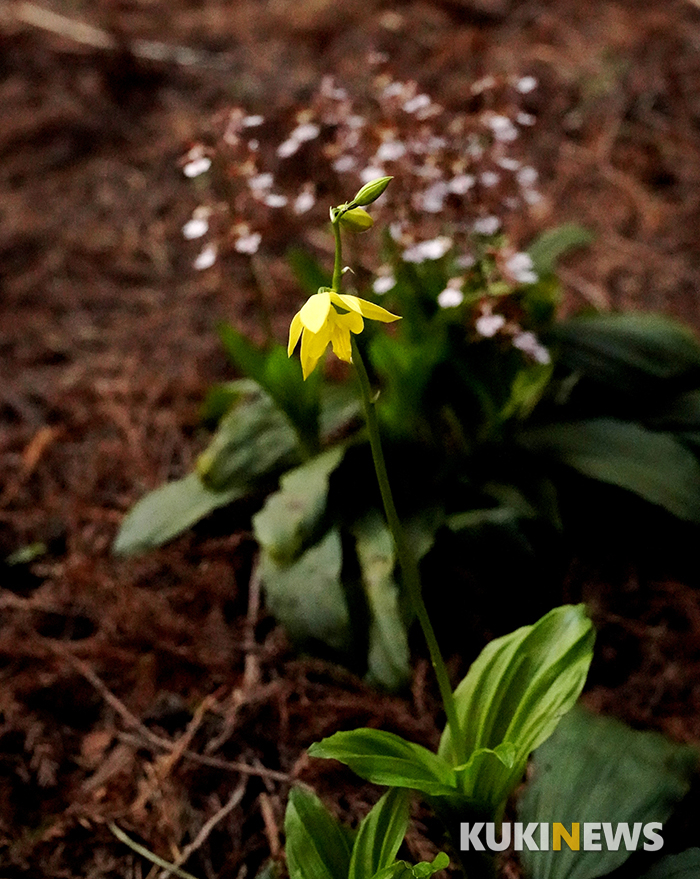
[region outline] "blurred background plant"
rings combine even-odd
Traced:
[[[572,223],[544,233],[524,251],[511,244],[507,225],[538,205],[537,171],[514,154],[534,120],[517,101],[538,86],[533,77],[485,79],[474,85],[464,114],[448,114],[413,82],[398,82],[385,68],[385,58],[370,58],[362,105],[327,76],[305,107],[269,120],[238,108],[220,117],[220,140],[191,148],[182,169],[210,193],[182,230],[186,238],[205,241],[193,264],[204,271],[227,250],[249,259],[260,281],[261,316],[265,317],[265,254],[296,241],[287,258],[303,292],[312,294],[327,283],[328,207],[374,177],[393,174],[393,183],[373,209],[379,230],[355,240],[347,288],[404,316],[391,333],[368,326],[361,341],[374,382],[382,389],[377,404],[397,504],[423,566],[434,613],[451,601],[448,617],[465,619],[477,596],[466,585],[476,572],[487,572],[490,589],[515,582],[548,606],[547,591],[560,575],[567,508],[574,506],[580,484],[569,477],[572,471],[635,493],[680,519],[700,524],[700,347],[690,331],[666,318],[640,314],[593,314],[560,320],[556,260],[592,239],[586,230]],[[202,414],[218,430],[191,474],[144,497],[124,520],[114,547],[119,554],[136,553],[166,542],[217,508],[248,496],[263,506],[252,519],[268,606],[299,646],[332,655],[386,688],[399,688],[409,679],[409,616],[376,488],[368,477],[369,451],[353,380],[337,361],[303,381],[300,367],[273,338],[266,320],[266,341],[259,345],[230,324],[220,326],[221,341],[241,379],[212,388]]]

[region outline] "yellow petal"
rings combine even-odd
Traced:
[[[360,314],[366,318],[386,322],[392,322],[401,318],[385,309],[366,300],[354,296],[330,292],[330,298],[335,304]]]
[[[301,346],[301,360],[303,376],[305,380],[313,371],[331,339],[331,327],[327,324],[322,327],[320,332],[315,334],[304,328]]]
[[[333,350],[336,356],[343,361],[350,363],[352,359],[352,353],[350,331],[340,323],[336,323],[332,328],[331,339]]]
[[[347,331],[357,334],[361,333],[364,327],[364,321],[361,315],[356,312],[347,312],[343,314],[338,314],[336,311],[334,318],[333,323],[342,326]]]
[[[318,333],[327,320],[331,305],[330,293],[327,290],[313,295],[309,298],[302,308],[299,313],[300,320],[304,327],[314,333]]]
[[[296,313],[293,318],[290,325],[288,348],[288,356],[291,356],[297,344],[303,329],[303,327],[299,313]]]

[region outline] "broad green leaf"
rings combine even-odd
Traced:
[[[407,741],[395,734],[385,731],[370,729],[358,729],[353,731],[339,732],[309,747],[308,755],[329,759],[336,759],[347,765],[361,777],[378,784],[417,790],[430,795],[447,795],[456,793],[456,777],[454,771],[445,760],[423,747]]]
[[[573,318],[556,324],[552,328],[549,341],[558,342],[558,360],[567,366],[597,381],[617,389],[622,394],[648,399],[651,394],[669,394],[669,385],[680,390],[678,382],[694,380],[696,385],[700,376],[700,345],[690,328],[661,315],[630,312],[625,314],[591,315]]]
[[[532,451],[549,454],[588,477],[612,484],[633,492],[650,502],[661,506],[678,518],[700,523],[700,464],[691,451],[670,434],[651,431],[638,424],[606,418],[563,424],[555,424],[525,432],[520,436],[521,443]]]
[[[567,223],[541,234],[529,247],[528,252],[532,260],[535,271],[540,276],[550,274],[555,270],[557,261],[569,251],[589,245],[596,238],[591,231],[576,223]]]
[[[134,505],[122,522],[113,547],[114,553],[122,556],[138,554],[165,544],[217,509],[243,497],[246,491],[245,487],[236,485],[224,490],[217,491],[207,487],[195,472],[181,479],[164,485],[147,494]]]
[[[222,420],[218,430],[208,448],[200,455],[196,466],[197,472],[205,484],[215,490],[231,489],[235,486],[247,490],[255,480],[269,473],[281,470],[298,462],[299,454],[297,435],[282,412],[278,409],[268,395],[261,391],[257,394],[243,398]]]
[[[290,879],[347,879],[351,854],[348,838],[344,830],[313,793],[298,787],[293,787],[290,792],[285,816],[286,856]]]
[[[661,860],[647,873],[640,879],[697,879],[700,874],[700,848],[692,848],[682,853],[665,857]]]
[[[636,732],[615,719],[596,716],[578,707],[564,718],[554,734],[534,755],[532,776],[519,805],[519,820],[526,822],[561,822],[568,829],[573,821],[609,823],[608,833],[619,833],[618,824],[627,823],[632,833],[635,823],[664,822],[689,788],[691,777],[697,767],[698,757],[692,748],[675,744],[655,732]],[[565,843],[559,851],[523,851],[521,856],[528,875],[534,879],[593,879],[607,875],[630,856],[623,841],[616,848],[607,842],[603,825],[600,851],[571,851]],[[637,847],[642,848],[645,837],[640,833]]]
[[[357,523],[354,528],[358,558],[370,615],[368,666],[368,678],[390,690],[397,689],[406,683],[410,676],[410,659],[406,627],[400,611],[398,587],[394,579],[395,553],[391,534],[383,519],[377,511],[373,511]]]
[[[260,557],[259,573],[265,592],[268,607],[277,620],[283,624],[291,639],[301,645],[316,642],[325,644],[335,651],[346,652],[350,646],[350,623],[345,594],[341,584],[342,550],[339,532],[335,527],[291,564],[279,565],[263,550]]]
[[[280,481],[280,489],[268,497],[264,506],[253,518],[254,535],[271,559],[279,565],[289,564],[296,558],[315,533],[326,509],[329,478],[341,461],[345,451],[343,446],[335,446],[285,474]]]
[[[406,834],[409,818],[409,798],[408,791],[396,788],[389,791],[382,797],[360,824],[352,851],[348,879],[373,879],[376,873],[389,865],[393,862]]]
[[[493,641],[485,647],[455,691],[455,701],[462,734],[468,755],[483,748],[494,750],[504,743],[512,743],[516,748],[511,769],[501,775],[499,768],[500,783],[492,788],[491,801],[476,805],[496,811],[521,778],[529,753],[551,734],[562,716],[573,706],[584,684],[592,657],[594,634],[583,605],[555,608],[533,625],[524,627]],[[451,730],[447,726],[440,741],[439,755],[451,762],[453,752]]]

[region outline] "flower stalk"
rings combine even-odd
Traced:
[[[462,737],[459,731],[459,723],[454,698],[447,671],[429,615],[423,599],[418,563],[408,542],[396,509],[384,457],[379,426],[370,381],[357,340],[352,336],[352,361],[358,376],[374,465],[386,518],[392,536],[410,603],[425,637],[447,720],[452,732],[451,738],[456,765],[465,763],[467,758]],[[335,254],[332,287],[333,291],[339,293],[342,280],[342,245],[339,212],[331,212],[331,220],[335,241]]]

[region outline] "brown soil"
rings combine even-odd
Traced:
[[[347,81],[369,45],[388,52],[399,76],[416,78],[447,105],[458,105],[473,79],[488,73],[536,74],[541,84],[531,108],[539,120],[530,145],[532,163],[541,169],[545,200],[521,235],[573,218],[598,232],[598,241],[563,270],[569,304],[662,309],[700,328],[700,10],[695,0],[663,4],[602,0],[592,8],[577,1],[444,0],[440,3],[351,2],[99,0],[92,4],[51,3],[52,10],[101,30],[57,35],[43,5],[5,2],[0,7],[0,273],[0,425],[0,558],[37,541],[48,548],[32,565],[3,566],[0,593],[0,875],[101,878],[158,875],[107,829],[112,820],[167,861],[192,850],[184,868],[201,877],[253,877],[269,855],[280,856],[285,797],[290,779],[303,776],[352,820],[363,814],[372,793],[349,775],[305,759],[304,747],[339,726],[380,725],[432,745],[437,737],[436,703],[426,663],[418,659],[411,696],[381,698],[339,668],[295,656],[259,603],[247,509],[223,514],[162,550],[128,562],[111,557],[110,545],[123,514],[145,491],[186,472],[203,443],[197,410],[209,383],[229,375],[212,328],[226,315],[255,332],[261,319],[245,271],[232,262],[196,274],[190,265],[196,252],[179,231],[198,202],[197,186],[183,177],[178,163],[217,110],[243,100],[253,112],[298,99],[329,70]],[[637,545],[603,552],[579,551],[563,597],[587,597],[599,625],[599,651],[587,699],[641,727],[663,729],[678,740],[700,743],[700,603],[692,574],[659,551],[652,566]],[[698,842],[682,816],[673,837],[679,848]],[[165,58],[144,58],[144,39],[170,46]],[[416,856],[431,852],[426,837],[416,832],[409,842]],[[280,337],[296,300],[272,316]],[[205,824],[228,804],[214,827]]]

